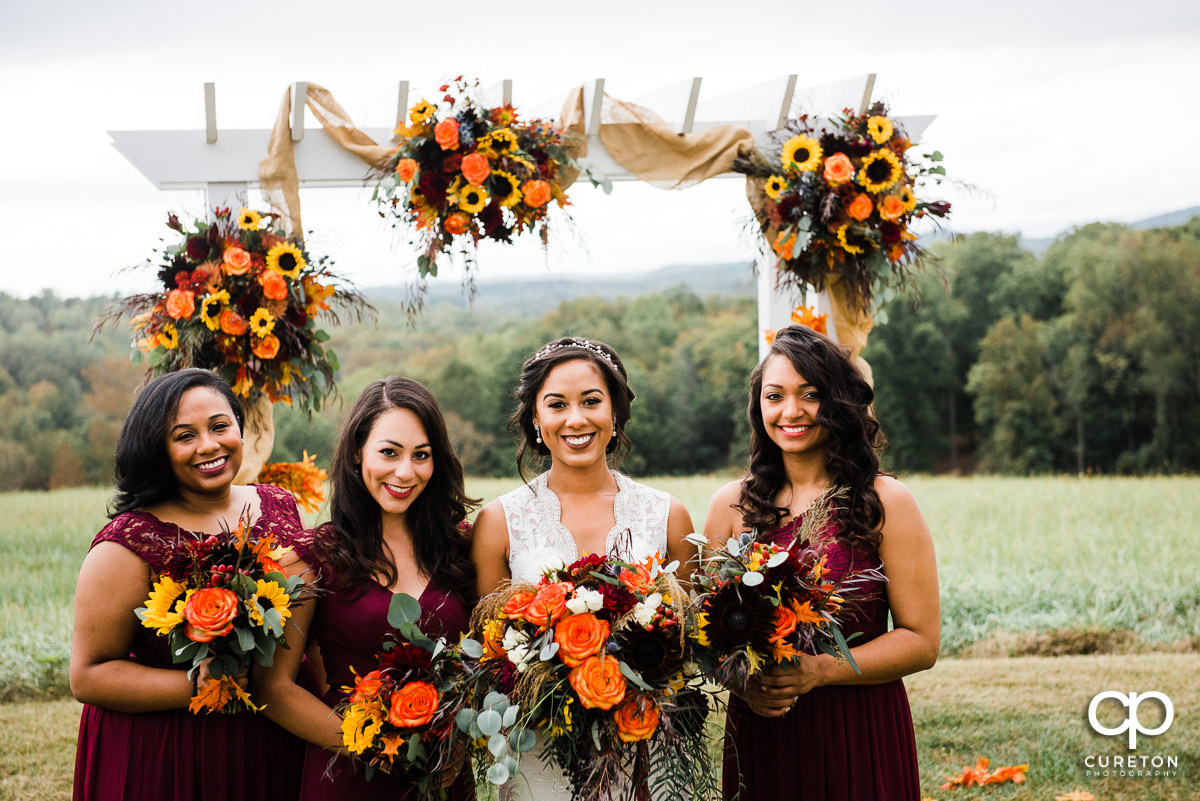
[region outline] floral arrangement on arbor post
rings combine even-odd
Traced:
[[[484,108],[468,94],[479,82],[467,83],[460,75],[453,83],[441,86],[443,106],[422,98],[396,127],[396,149],[384,166],[373,196],[382,213],[415,230],[419,253],[417,261],[421,279],[437,275],[438,259],[458,248],[470,269],[477,244],[484,240],[511,243],[514,236],[533,232],[546,245],[549,239],[549,212],[552,202],[560,208],[570,205],[566,190],[579,171],[564,133],[544,120],[522,121],[513,105]]]
[[[823,289],[832,275],[840,276],[851,308],[886,322],[882,306],[910,281],[913,271],[927,255],[909,228],[914,220],[928,217],[937,222],[949,214],[950,203],[919,198],[929,182],[939,183],[945,174],[940,151],[914,158],[908,138],[882,102],[876,102],[862,115],[845,108],[843,117],[832,118],[829,127],[819,127],[806,114],[788,123],[790,133],[777,160],[769,160],[759,152],[735,162],[734,169],[758,180],[758,197],[751,196],[761,228],[778,260],[778,269],[783,279]]]

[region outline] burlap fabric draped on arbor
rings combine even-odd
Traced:
[[[645,108],[604,95],[598,137],[614,160],[641,180],[661,188],[676,189],[685,188],[722,173],[731,172],[734,159],[754,149],[754,136],[749,130],[733,125],[712,127],[697,133],[676,134],[657,114]],[[291,91],[285,92],[270,140],[269,155],[259,164],[260,185],[268,203],[287,221],[291,234],[302,236],[298,181],[291,135]],[[384,163],[392,150],[389,146],[379,145],[357,128],[327,89],[311,83],[307,85],[306,105],[334,140],[373,168]],[[856,358],[864,346],[873,323],[870,317],[849,306],[835,276],[828,282],[830,304],[838,339]],[[558,124],[570,134],[570,148],[576,157],[586,156],[587,144],[582,86],[568,93]],[[748,198],[761,219],[762,182],[750,179],[747,183]],[[564,176],[564,186],[570,186],[578,174]],[[767,229],[768,242],[773,240],[777,230]],[[869,379],[870,369],[859,359]]]

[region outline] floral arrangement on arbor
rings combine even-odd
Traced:
[[[181,239],[163,249],[158,274],[162,290],[127,298],[101,318],[97,328],[131,313],[136,361],[147,357],[151,377],[189,367],[214,369],[233,387],[234,393],[254,404],[261,398],[295,405],[308,412],[319,410],[322,400],[336,391],[334,376],[339,364],[335,353],[324,346],[330,336],[316,324],[321,314],[334,318],[332,303],[359,315],[369,307],[364,298],[329,270],[325,256],[314,262],[300,241],[286,236],[275,224],[279,216],[242,208],[236,216],[226,208],[216,210],[214,222],[198,221],[186,228],[173,213],[167,224]]]
[[[327,472],[315,464],[316,455],[310,456],[305,449],[302,461],[270,463],[264,466],[254,483],[276,485],[291,492],[300,507],[306,512],[312,514],[318,512],[325,499],[325,482],[327,478]]]
[[[791,323],[808,327],[820,334],[827,335],[827,314],[816,314],[812,307],[800,305],[795,307],[791,315]],[[768,346],[772,345],[777,332],[773,329],[764,329],[763,334]]]
[[[939,183],[945,174],[940,151],[914,158],[909,140],[881,102],[876,102],[862,115],[845,108],[844,115],[819,128],[806,114],[788,123],[790,133],[777,160],[769,160],[760,153],[736,161],[733,169],[762,180],[758,220],[778,261],[778,269],[785,279],[810,284],[820,290],[833,273],[842,277],[850,304],[861,312],[875,314],[910,280],[913,270],[926,255],[909,228],[914,220],[928,217],[938,221],[949,213],[950,203],[918,198],[930,182]]]
[[[684,593],[674,575],[675,564],[664,569],[656,556],[637,564],[592,554],[568,566],[548,567],[538,584],[517,583],[482,600],[472,619],[473,639],[462,642],[467,655],[478,659],[475,679],[490,692],[500,692],[521,709],[520,725],[538,730],[541,747],[540,758],[560,768],[570,781],[573,799],[593,801],[648,787],[655,797],[705,797],[714,789],[705,724],[709,701],[699,687],[699,677],[686,672],[690,657]],[[498,785],[506,779],[503,772],[488,778]]]
[[[236,530],[185,542],[181,554],[155,582],[144,606],[135,611],[144,626],[167,638],[174,663],[189,663],[194,689],[189,708],[193,713],[208,712],[234,713],[245,709],[258,711],[249,694],[238,684],[237,678],[253,661],[264,667],[272,665],[276,646],[285,643],[284,629],[293,607],[307,587],[300,577],[287,577],[278,563],[291,549],[275,547],[273,534],[251,539],[247,520],[242,519]],[[209,657],[210,680],[197,685],[200,664]]]
[[[368,780],[376,769],[403,773],[418,789],[423,797],[446,797],[441,787],[441,772],[453,766],[452,757],[456,714],[460,706],[461,693],[451,692],[462,672],[461,654],[442,639],[432,640],[417,627],[422,611],[418,600],[406,594],[395,594],[389,604],[388,621],[395,631],[383,644],[377,668],[358,678],[354,687],[342,687],[348,698],[340,706],[344,747],[365,765]]]
[[[418,266],[421,278],[437,274],[437,259],[457,246],[470,267],[476,245],[483,240],[511,243],[514,236],[529,232],[539,235],[544,246],[548,241],[548,215],[552,202],[560,208],[570,204],[565,190],[578,170],[563,132],[543,120],[522,121],[512,104],[487,109],[471,98],[468,91],[479,86],[458,77],[454,83],[441,86],[443,106],[422,98],[410,111],[408,121],[401,120],[395,131],[398,145],[384,168],[373,198],[385,212],[415,230],[419,244]]]
[[[784,544],[761,540],[755,530],[732,536],[721,548],[713,550],[699,534],[693,540],[701,549],[701,563],[691,578],[698,591],[694,601],[696,612],[697,663],[720,682],[744,684],[746,678],[769,665],[792,661],[802,653],[819,650],[845,660],[858,671],[838,622],[846,607],[845,591],[867,580],[885,580],[878,569],[860,570],[836,580],[831,578],[823,533],[827,529],[833,496],[824,496],[806,513],[795,538]]]

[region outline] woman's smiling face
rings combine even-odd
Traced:
[[[575,359],[559,364],[550,371],[538,391],[533,421],[539,428],[541,437],[555,463],[577,467],[584,467],[606,459],[605,451],[613,435],[613,407],[606,383],[599,369],[586,359]]]
[[[432,447],[421,420],[413,411],[403,408],[391,408],[379,416],[372,427],[360,452],[360,464],[362,479],[368,491],[379,505],[383,515],[404,515],[424,490],[433,476],[434,468]]]

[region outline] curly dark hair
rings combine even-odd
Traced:
[[[120,432],[114,456],[116,493],[109,506],[108,518],[113,518],[123,513],[157,504],[174,497],[178,490],[176,478],[170,463],[166,442],[171,419],[177,412],[181,398],[188,390],[199,387],[210,389],[224,397],[229,404],[239,429],[244,430],[243,408],[228,384],[214,372],[199,368],[188,368],[163,375],[149,382],[137,396]]]
[[[387,411],[396,408],[410,410],[419,418],[430,443],[434,468],[431,480],[407,511],[415,559],[422,572],[444,589],[470,602],[475,598],[475,572],[470,556],[470,539],[463,521],[479,501],[466,495],[462,466],[452,447],[442,414],[432,393],[420,383],[406,377],[391,377],[374,381],[363,390],[344,424],[331,463],[331,520],[318,529],[315,544],[324,566],[330,570],[335,588],[364,587],[378,575],[390,586],[398,579],[395,565],[384,550],[381,509],[364,484],[359,467],[362,449],[378,418]]]
[[[537,396],[551,370],[558,365],[575,360],[585,360],[594,365],[603,377],[613,406],[616,433],[606,447],[611,467],[616,468],[632,448],[632,443],[624,430],[631,417],[631,405],[636,396],[629,385],[627,372],[618,354],[607,343],[575,337],[564,337],[546,344],[523,364],[520,382],[514,393],[518,405],[508,422],[509,432],[519,444],[516,459],[518,470],[523,480],[527,480],[525,470],[527,462],[540,469],[550,452],[544,443],[538,443],[533,421],[537,403]]]
[[[743,481],[737,509],[742,513],[743,526],[765,530],[777,527],[789,509],[775,505],[774,499],[788,481],[780,448],[769,436],[763,423],[761,398],[766,361],[776,357],[787,358],[798,373],[820,393],[817,423],[827,430],[826,467],[836,487],[846,489],[846,507],[837,513],[845,541],[855,546],[877,550],[885,512],[873,484],[881,472],[879,454],[885,443],[871,409],[874,392],[852,361],[847,351],[826,337],[805,326],[792,325],[778,331],[768,354],[752,371],[747,415],[752,429],[748,474]]]

